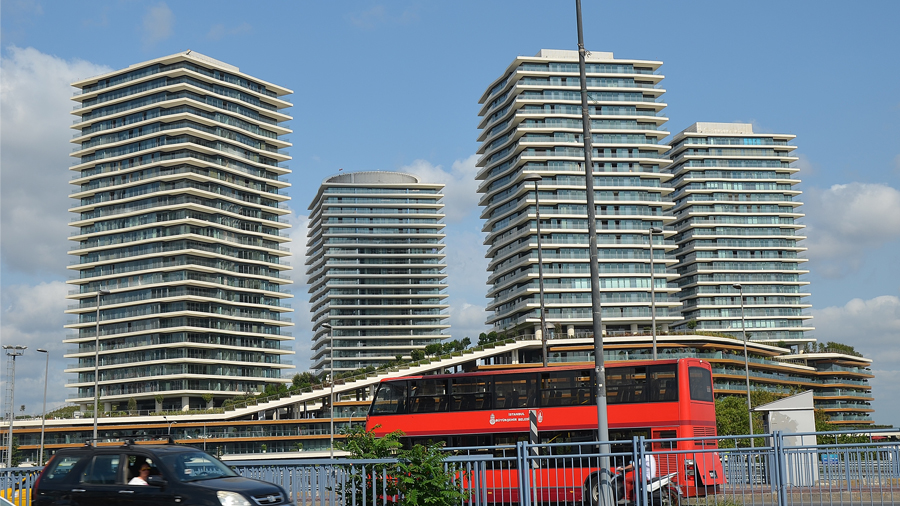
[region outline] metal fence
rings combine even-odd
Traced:
[[[454,485],[469,495],[459,506],[557,505],[578,503],[597,505],[603,502],[602,490],[609,490],[611,503],[639,506],[668,505],[722,505],[799,506],[808,504],[851,505],[882,505],[900,501],[900,442],[890,441],[841,442],[840,432],[788,434],[778,432],[756,437],[751,448],[749,436],[653,440],[637,437],[630,441],[611,442],[606,452],[597,442],[537,444],[521,442],[514,446],[448,449],[443,464],[453,477]],[[228,462],[240,475],[284,486],[295,504],[307,506],[384,506],[400,498],[393,487],[396,460],[308,459],[300,460],[251,460]],[[41,468],[0,469],[0,494],[18,506],[30,504],[30,490]],[[652,461],[657,476],[669,476],[670,483],[661,487],[659,479],[648,484],[641,476],[617,474],[604,471],[636,463],[639,470]],[[816,444],[816,436],[827,436],[828,444]]]
[[[602,503],[600,481],[609,480],[612,503],[640,506],[665,505],[758,505],[762,506],[841,505],[882,505],[900,501],[900,443],[893,441],[816,444],[816,436],[840,436],[840,432],[791,434],[777,432],[757,437],[752,448],[748,436],[654,440],[638,437],[631,441],[610,442],[610,451],[601,452],[598,442],[531,445],[523,441],[516,446],[448,449],[444,465],[455,474],[457,487],[470,491],[467,506],[544,504],[552,506],[580,502],[593,505]],[[384,469],[397,461],[389,460],[320,459],[316,460],[254,461],[230,462],[241,475],[283,485],[298,506],[383,506],[399,497],[389,495],[391,476]],[[642,479],[602,472],[606,469],[620,468],[652,458],[658,476],[673,474],[670,485],[656,488]],[[711,484],[700,479],[686,480],[689,465],[695,475],[712,470],[722,476]],[[362,493],[349,493],[362,476],[373,486]]]
[[[40,472],[44,468],[28,467],[22,468],[6,468],[0,469],[0,496],[17,506],[27,506],[31,504],[31,490]]]

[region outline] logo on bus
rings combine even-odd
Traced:
[[[498,423],[525,422],[529,422],[529,417],[528,412],[508,412],[504,418],[497,418],[496,413],[491,413],[489,419],[489,424],[493,426]],[[543,423],[543,414],[542,410],[537,410],[537,423]]]

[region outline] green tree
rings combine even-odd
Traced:
[[[724,396],[716,399],[715,404],[717,431],[719,436],[744,435],[749,435],[749,415],[745,396]],[[774,393],[759,390],[755,391],[751,390],[751,406],[755,407],[772,402],[778,398]],[[754,412],[753,417],[754,434],[762,433],[763,423],[763,414]],[[734,440],[725,440],[720,443],[722,447],[734,447]],[[755,438],[755,446],[764,446],[764,438]],[[749,439],[738,441],[740,446],[749,446]]]
[[[437,343],[426,345],[425,349],[425,353],[428,355],[434,356],[439,354],[441,352],[442,348],[441,344]]]
[[[211,401],[212,403],[213,397],[214,397],[212,393],[206,393],[201,396],[206,405],[206,406],[210,406]]]
[[[824,350],[822,351],[827,351],[835,353],[843,353],[849,355],[861,357],[863,355],[856,351],[853,346],[848,345],[841,343],[834,342],[828,341],[824,346]]]
[[[388,480],[383,484],[380,478],[386,474],[390,476],[396,476],[396,464],[388,463],[380,463],[369,465],[365,473],[349,473],[349,478],[343,483],[336,486],[336,491],[342,495],[344,504],[365,504],[376,498],[383,499],[383,505],[395,505],[398,492],[395,480]],[[366,431],[364,427],[358,426],[353,426],[341,431],[346,435],[345,441],[335,441],[336,448],[349,452],[353,459],[385,459],[395,457],[401,446],[400,439],[402,432],[397,431],[380,438],[376,438],[373,431]]]
[[[137,403],[136,399],[132,397],[128,399],[127,403],[127,407],[128,411],[132,412],[137,411]]]
[[[21,462],[21,453],[19,449],[19,438],[14,436],[12,440],[11,451],[12,452],[11,459],[11,467],[18,467]]]
[[[408,450],[402,451],[397,466],[397,486],[401,496],[402,505],[419,506],[453,506],[464,504],[469,498],[469,490],[462,490],[459,484],[457,474],[457,466],[444,467],[442,445],[438,444],[421,445],[417,444]]]
[[[419,361],[425,358],[425,352],[419,349],[415,349],[410,352],[411,358],[414,361]]]
[[[342,494],[345,504],[363,504],[363,498],[370,502],[376,497],[380,503],[393,506],[456,506],[468,500],[470,494],[459,487],[459,480],[464,478],[462,471],[451,465],[445,468],[443,460],[444,455],[439,444],[427,445],[415,445],[409,449],[402,449],[400,441],[403,433],[396,431],[381,438],[375,437],[374,432],[355,425],[342,431],[347,437],[344,442],[336,442],[337,448],[348,451],[353,459],[383,459],[396,458],[397,461],[370,465],[364,473],[350,473],[350,478],[343,484],[337,486],[336,491]],[[383,482],[381,476],[389,476],[388,480]]]
[[[466,349],[470,347],[471,345],[471,341],[469,337],[465,337],[461,342],[463,346],[463,349]]]

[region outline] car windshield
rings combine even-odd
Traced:
[[[187,482],[237,476],[227,465],[203,452],[198,451],[196,452],[183,452],[161,455],[161,459],[164,464],[174,472],[174,477],[183,482]]]

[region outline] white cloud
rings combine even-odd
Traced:
[[[107,67],[80,60],[67,61],[31,48],[10,47],[0,62],[3,77],[0,81],[0,123],[2,130],[0,137],[0,177],[2,181],[0,209],[2,225],[0,251],[4,265],[9,269],[33,273],[51,272],[59,274],[65,271],[69,214],[67,210],[74,202],[67,196],[75,189],[67,183],[73,173],[67,169],[71,162],[69,141],[74,131],[68,129],[74,117],[68,114],[73,104],[71,82],[110,71]]]
[[[143,17],[143,40],[145,49],[150,49],[157,43],[170,37],[173,33],[173,29],[175,18],[173,13],[164,1],[158,4],[149,8]]]
[[[473,155],[464,160],[458,160],[453,163],[450,171],[445,171],[441,165],[436,166],[425,160],[414,160],[410,166],[401,167],[399,171],[419,176],[425,182],[434,182],[446,184],[443,201],[445,205],[444,211],[448,223],[459,222],[479,210],[478,204],[479,196],[477,189],[478,183],[475,178],[477,171],[475,164],[477,160],[477,155]]]
[[[483,243],[485,234],[477,231],[482,224],[479,218],[480,210],[478,203],[480,196],[477,191],[478,182],[475,178],[477,155],[472,155],[465,159],[455,161],[448,172],[441,165],[434,165],[425,160],[417,160],[398,170],[420,177],[423,181],[444,183],[444,209],[447,225],[445,229],[449,293],[451,335],[457,340],[467,336],[476,342],[478,334],[486,330],[485,321],[487,315],[485,311],[486,273],[487,260],[484,256],[487,248]]]
[[[67,360],[63,358],[65,350],[75,345],[63,344],[66,330],[62,327],[70,316],[63,314],[69,302],[65,297],[69,287],[59,280],[34,286],[18,285],[4,288],[0,297],[3,307],[0,333],[4,345],[22,345],[28,348],[23,356],[16,359],[15,405],[26,405],[25,414],[39,414],[42,408],[44,371],[46,356],[36,351],[39,347],[48,350],[50,355],[47,396],[48,410],[64,404],[66,398],[74,394],[73,390],[65,388],[66,380],[73,377],[63,372]],[[2,357],[6,368],[6,357]]]
[[[450,309],[450,332],[454,339],[461,339],[467,336],[475,343],[479,334],[487,329],[485,322],[487,315],[485,311],[486,301],[485,296],[487,288],[486,282],[487,274],[486,269],[488,260],[484,257],[487,248],[483,243],[485,234],[472,232],[466,227],[460,226],[455,228],[448,227],[445,250],[447,254],[448,289]]]
[[[895,425],[900,422],[900,405],[893,401],[900,395],[900,326],[900,297],[886,295],[867,300],[853,299],[843,306],[836,306],[812,311],[816,327],[815,336],[819,342],[835,341],[853,346],[866,357],[873,360],[872,368],[875,378],[870,382],[873,386],[875,418],[878,423]]]
[[[820,273],[830,277],[838,277],[854,271],[858,268],[867,250],[878,248],[886,243],[900,238],[900,191],[884,184],[854,183],[835,185],[826,190],[813,188],[806,193],[804,209],[809,223],[805,233],[809,238],[806,242],[811,260],[819,262],[816,267]]]
[[[311,342],[312,334],[311,330],[309,298],[305,263],[308,222],[308,216],[293,212],[286,217],[291,226],[289,237],[291,241],[289,245],[291,252],[289,259],[291,267],[290,278],[294,281],[289,290],[294,294],[294,298],[285,301],[291,305],[294,311],[291,317],[295,325],[291,330],[295,340],[293,344],[295,354],[292,360],[297,371],[307,371],[311,365]]]

